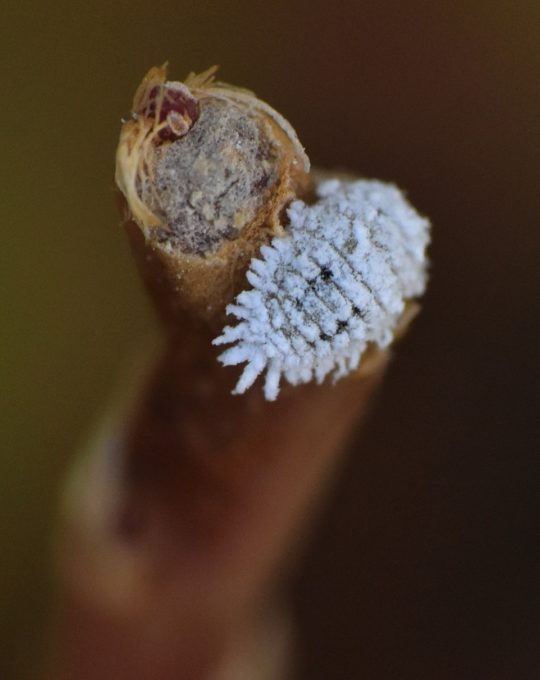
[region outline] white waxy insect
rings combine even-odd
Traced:
[[[261,248],[261,259],[253,258],[246,276],[252,288],[239,294],[227,311],[238,319],[236,326],[227,326],[213,344],[233,344],[218,357],[223,365],[247,364],[234,390],[236,394],[244,393],[262,372],[266,371],[264,390],[266,400],[277,398],[281,377],[295,385],[315,380],[320,383],[330,372],[336,380],[357,368],[363,353],[369,342],[383,348],[391,343],[396,325],[407,300],[421,295],[425,290],[427,262],[425,252],[429,239],[429,221],[414,210],[396,187],[377,181],[331,179],[321,182],[317,188],[318,200],[311,206],[297,199],[288,209],[289,224],[284,236]]]

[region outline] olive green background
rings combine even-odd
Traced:
[[[149,67],[169,59],[173,78],[218,62],[224,79],[253,89],[292,121],[314,163],[396,181],[434,222],[432,283],[423,314],[402,346],[370,420],[358,440],[298,576],[295,597],[300,619],[301,669],[306,678],[522,679],[540,676],[537,566],[539,465],[537,360],[539,311],[540,6],[537,1],[371,2],[336,1],[119,2],[11,1],[1,9],[1,173],[0,322],[1,326],[0,583],[0,678],[33,678],[38,664],[52,590],[50,543],[57,501],[68,463],[115,385],[128,356],[155,325],[118,225],[113,196],[113,157],[121,117],[127,115],[135,86]]]

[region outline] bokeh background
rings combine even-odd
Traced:
[[[400,349],[369,420],[356,439],[299,570],[294,595],[300,623],[300,666],[304,679],[518,679],[540,678],[539,503],[540,468],[538,350],[540,315],[540,171],[540,4],[536,0],[376,1],[275,0],[126,2],[9,0],[3,5],[1,24],[1,266],[0,643],[0,678],[34,678],[53,591],[50,546],[57,501],[69,461],[120,376],[127,356],[155,325],[118,225],[113,196],[113,156],[121,117],[128,113],[133,90],[148,67],[169,58],[174,78],[219,62],[223,79],[252,88],[292,120],[314,163],[396,181],[434,224],[432,280],[423,313]]]

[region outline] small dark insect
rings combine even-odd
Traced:
[[[142,116],[154,120],[155,126],[153,132],[154,139],[158,141],[175,141],[187,133],[199,117],[200,109],[198,101],[185,84],[179,82],[165,83],[158,73],[156,83],[152,85],[152,79],[148,84],[143,83],[135,97],[133,112],[134,116]]]

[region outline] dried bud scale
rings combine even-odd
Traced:
[[[238,291],[247,265],[260,246],[282,231],[280,215],[289,202],[308,187],[309,162],[293,129],[285,119],[253,94],[215,81],[215,67],[200,75],[191,74],[184,83],[166,81],[165,65],[150,70],[134,96],[132,119],[123,125],[117,152],[116,182],[125,199],[125,217],[142,233],[144,244],[129,226],[128,231],[135,240],[143,275],[150,266],[151,274],[145,278],[166,318],[176,319],[184,310],[204,319],[212,319]]]

